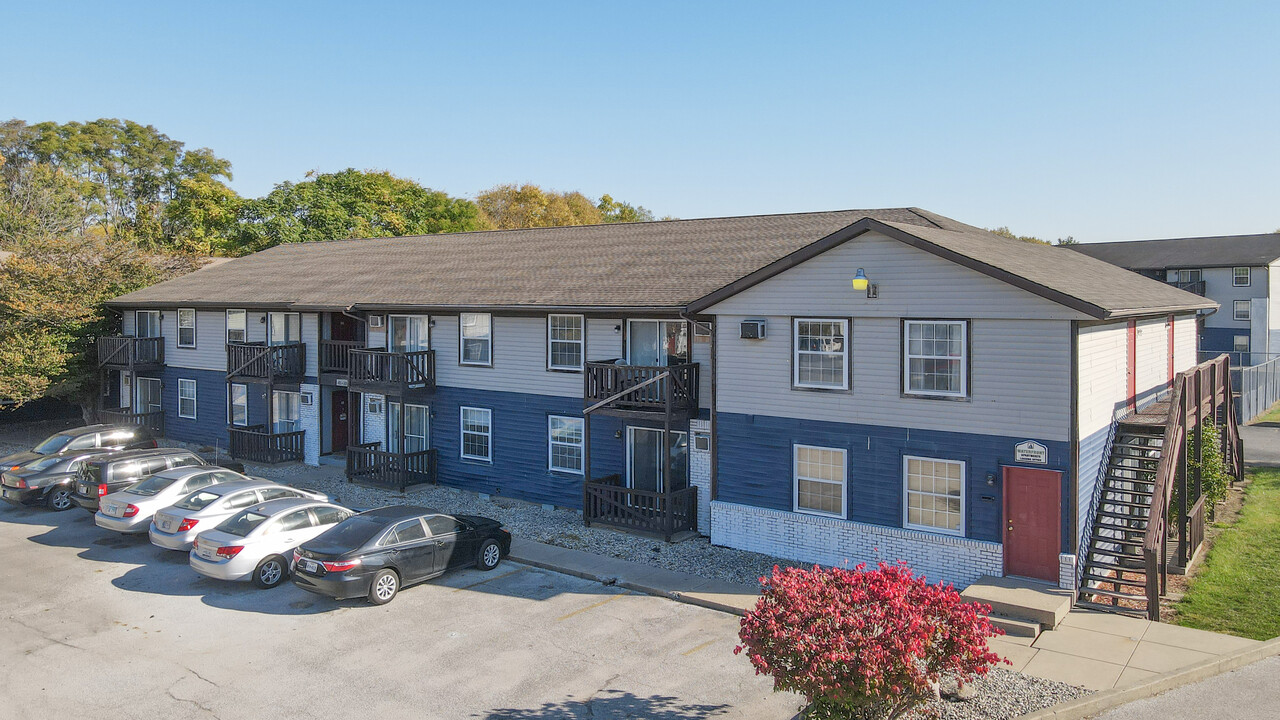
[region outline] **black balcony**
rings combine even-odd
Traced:
[[[264,425],[245,427],[228,427],[230,455],[237,460],[268,464],[296,461],[301,461],[304,457],[304,438],[305,434],[303,430],[279,433],[267,432]]]
[[[429,391],[435,388],[435,374],[434,351],[430,350],[407,352],[390,352],[384,349],[349,350],[349,386],[352,390],[379,394],[402,395],[411,391]]]
[[[378,450],[378,442],[348,446],[346,453],[346,472],[348,481],[356,484],[404,492],[405,488],[411,485],[436,482],[437,462],[437,450],[431,449],[410,453]]]
[[[697,530],[697,487],[690,487],[668,492],[641,490],[625,487],[619,475],[610,475],[584,484],[584,520],[586,525],[601,524],[641,533],[659,536],[668,541],[677,533]]]
[[[164,412],[160,410],[148,412],[135,412],[130,408],[100,409],[98,418],[102,423],[118,425],[131,425],[146,428],[155,436],[164,436]]]
[[[620,359],[601,362],[587,362],[584,374],[584,408],[605,415],[634,416],[670,415],[680,417],[691,417],[698,409],[699,364],[692,363],[664,366],[638,366],[621,364]]]
[[[364,349],[365,345],[363,341],[329,340],[320,340],[319,345],[319,371],[323,373],[333,373],[343,375],[348,375],[351,366],[350,351]]]
[[[164,339],[160,337],[105,336],[97,338],[96,343],[99,367],[129,371],[155,369],[164,366]]]
[[[273,383],[299,383],[305,375],[305,345],[301,343],[274,345],[239,343],[228,343],[227,348],[227,380]]]

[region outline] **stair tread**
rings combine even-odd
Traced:
[[[1076,608],[1082,608],[1102,612],[1106,612],[1144,619],[1148,618],[1146,612],[1141,610],[1130,608],[1126,608],[1104,603],[1098,603],[1085,600],[1078,600],[1076,604]]]
[[[1134,560],[1142,560],[1145,564],[1145,558],[1140,553],[1130,553],[1118,550],[1113,550],[1091,546],[1088,552],[1112,557],[1123,558]]]
[[[1087,572],[1084,577],[1084,580],[1108,583],[1113,583],[1135,587],[1145,587],[1145,576],[1143,580],[1132,580],[1120,578],[1115,578],[1104,576],[1100,576],[1090,572]],[[1130,570],[1126,572],[1137,572]]]
[[[1095,595],[1122,600],[1129,600],[1141,602],[1145,604],[1147,600],[1145,594],[1137,595],[1094,588],[1081,588],[1080,594]]]
[[[1141,572],[1145,573],[1145,563],[1134,567],[1128,567],[1117,564],[1099,560],[1089,560],[1086,564],[1086,569],[1101,568],[1110,569],[1128,572]]]

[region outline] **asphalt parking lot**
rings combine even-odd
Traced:
[[[798,707],[796,696],[772,694],[770,680],[754,676],[746,658],[732,655],[738,619],[725,614],[511,563],[487,573],[467,569],[406,590],[388,606],[376,607],[360,601],[331,601],[287,585],[271,590],[201,578],[187,566],[186,554],[155,549],[144,537],[122,537],[96,527],[90,515],[77,509],[58,514],[0,504],[0,555],[7,565],[0,589],[0,717],[9,718],[293,718],[516,718],[705,717],[790,718]]]

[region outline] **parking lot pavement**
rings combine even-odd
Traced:
[[[790,718],[800,704],[797,696],[772,693],[769,678],[755,677],[746,658],[733,655],[737,617],[509,562],[489,574],[467,569],[406,590],[388,606],[376,607],[360,601],[331,601],[288,585],[271,590],[201,578],[188,568],[185,554],[154,549],[144,537],[125,538],[96,527],[88,514],[77,509],[59,514],[0,505],[0,553],[7,565],[0,592],[0,716],[7,718],[262,718],[366,717],[460,718],[699,717]]]

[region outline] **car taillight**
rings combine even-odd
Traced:
[[[105,496],[108,492],[108,486],[104,483],[98,485],[97,493],[99,497]]]
[[[180,524],[177,530],[179,532],[184,532],[188,531],[197,525],[198,520],[189,518],[183,520]]]
[[[354,558],[354,560],[331,562],[322,562],[320,563],[327,572],[344,572],[352,569],[360,565],[360,560]]]
[[[134,517],[138,513],[139,509],[138,507],[132,504],[128,504],[123,513],[123,517],[128,518]]]
[[[20,489],[24,489],[28,488],[27,482],[23,479],[19,479],[15,482],[17,483],[15,487]]]
[[[237,555],[243,550],[243,546],[224,546],[218,548],[216,552],[217,556],[228,559],[234,558]]]
[[[300,562],[302,556],[296,548],[293,552],[293,562],[295,565]]]

